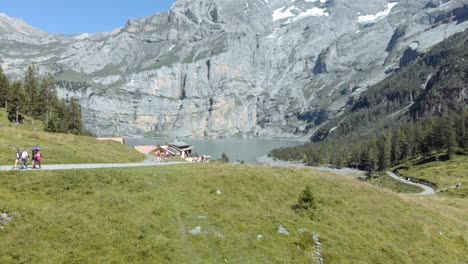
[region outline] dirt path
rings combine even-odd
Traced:
[[[43,165],[41,170],[62,170],[85,169],[89,169],[110,168],[120,168],[137,167],[160,166],[180,165],[183,164],[191,164],[186,162],[171,162],[163,163],[165,162],[157,163],[158,162],[144,161],[146,162],[134,163],[118,163],[96,164],[72,164],[50,165]],[[27,171],[38,170],[36,169],[32,169],[30,165],[28,168],[23,170],[13,168],[13,166],[0,166],[0,171],[12,170],[16,170]]]
[[[331,172],[332,173],[356,178],[363,175],[364,173],[363,171],[347,168],[336,169],[327,167],[313,166],[307,166],[307,165],[303,163],[284,161],[265,156],[264,156],[257,158],[258,165],[259,164],[276,167],[285,167],[304,168],[308,168],[318,170]]]
[[[333,173],[345,176],[352,177],[356,178],[363,175],[364,172],[362,171],[346,168],[339,169],[335,169],[326,167],[319,167],[307,166],[302,163],[294,163],[286,161],[283,161],[271,158],[271,157],[264,156],[257,159],[257,161],[261,164],[270,166],[281,167],[309,168],[317,170],[327,171]],[[412,182],[399,177],[393,172],[387,171],[387,174],[392,178],[406,184],[417,186],[423,189],[424,191],[417,194],[424,195],[432,195],[436,194],[435,190],[430,187],[425,185]]]
[[[424,191],[420,193],[417,194],[421,195],[433,195],[436,193],[434,189],[428,186],[422,184],[414,183],[410,181],[404,179],[398,176],[394,173],[390,171],[387,171],[387,174],[392,178],[399,181],[409,185],[412,185],[417,186],[423,189]]]

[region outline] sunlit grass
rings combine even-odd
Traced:
[[[451,189],[446,192],[440,193],[443,195],[447,195],[457,197],[468,197],[468,156],[455,156],[452,160],[431,162],[420,165],[410,165],[405,169],[401,169],[399,172],[407,177],[418,178],[427,180],[436,183],[438,189],[442,189],[461,183],[460,188],[455,189]]]
[[[0,108],[0,122],[3,124],[0,127],[0,165],[14,165],[16,154],[15,155],[16,148],[24,148],[29,151],[29,147],[38,146],[42,148],[43,164],[89,163],[107,163],[143,161],[145,157],[131,148],[120,144],[116,142],[104,141],[98,141],[94,138],[85,136],[79,136],[68,134],[49,133],[43,132],[43,124],[39,121],[27,118],[23,124],[17,126],[9,123],[6,117],[6,112]]]
[[[244,165],[214,164],[192,164],[181,166],[145,168],[67,171],[4,172],[0,174],[0,210],[6,210],[15,217],[0,233],[0,262],[51,263],[315,263],[303,250],[313,251],[311,232],[319,233],[322,240],[322,249],[326,263],[463,263],[468,257],[468,238],[463,223],[444,213],[417,203],[430,204],[426,200],[416,201],[355,180],[325,172],[284,168],[257,167]],[[306,186],[310,186],[320,208],[319,216],[316,221],[298,215],[290,209]],[[289,236],[279,234],[275,231],[281,223],[291,232]],[[189,230],[201,226],[202,234],[190,235]],[[257,239],[258,234],[264,235],[264,239]],[[304,228],[308,233],[298,232]]]

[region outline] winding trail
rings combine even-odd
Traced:
[[[398,176],[394,173],[390,171],[387,171],[387,174],[392,178],[399,181],[409,185],[412,185],[417,186],[423,189],[424,191],[420,193],[417,194],[421,195],[433,195],[436,193],[434,189],[428,186],[422,184],[414,183],[410,181],[404,179]]]
[[[326,171],[344,176],[352,177],[356,178],[363,175],[365,172],[357,170],[346,168],[336,169],[325,167],[319,167],[307,166],[302,163],[295,163],[287,161],[283,161],[271,158],[271,157],[264,156],[257,159],[258,163],[261,164],[276,167],[285,167],[306,168],[310,168],[312,169]],[[410,181],[404,179],[398,176],[394,173],[390,171],[387,171],[387,174],[392,178],[406,184],[411,185],[417,186],[423,189],[423,192],[416,194],[421,195],[433,195],[437,192],[432,188],[428,186],[422,184],[414,183]]]

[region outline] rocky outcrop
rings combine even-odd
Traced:
[[[76,96],[81,100],[85,127],[98,135],[126,135],[224,136],[237,135],[270,136],[306,136],[324,122],[339,115],[349,100],[390,74],[447,37],[466,28],[466,0],[439,1],[421,0],[330,1],[296,0],[178,0],[169,11],[136,20],[129,20],[125,26],[110,33],[69,36],[38,32],[25,34],[11,27],[3,31],[0,22],[1,63],[6,73],[12,76],[21,76],[28,63],[36,62],[43,72],[53,72],[60,85],[59,90],[61,97]]]

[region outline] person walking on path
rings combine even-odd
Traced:
[[[21,159],[21,152],[19,148],[17,148],[16,151],[16,156],[14,168],[18,168],[18,163]]]
[[[159,149],[156,153],[156,158],[157,162],[161,162],[161,152]]]
[[[37,165],[39,170],[40,168],[41,170],[41,162],[42,156],[39,150],[35,150],[34,152],[33,150],[33,169],[35,169]]]
[[[23,150],[21,154],[21,163],[22,161],[21,169],[27,169],[27,161],[29,157],[29,155],[27,151],[25,150]]]

